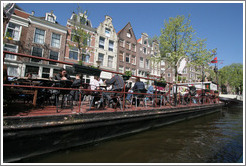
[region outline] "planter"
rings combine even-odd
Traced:
[[[162,82],[154,81],[154,85],[157,86],[165,88],[167,84],[168,83]]]
[[[89,75],[96,76],[100,76],[101,72],[101,70],[96,68],[91,68],[93,67],[86,66],[75,64],[73,65],[75,73],[79,73]]]
[[[131,76],[124,75],[122,76],[124,81],[129,80]]]

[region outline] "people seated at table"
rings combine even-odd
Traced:
[[[72,84],[71,87],[72,88],[79,88],[81,86],[82,82],[81,78],[81,74],[76,74],[75,79]],[[77,90],[72,90],[71,92],[70,90],[71,99],[76,102],[77,101],[79,100],[79,91]]]
[[[34,78],[32,77],[32,73],[27,73],[25,78],[30,79]]]
[[[113,77],[109,80],[105,80],[104,83],[108,86],[112,85],[112,90],[110,91],[122,91],[122,90],[124,86],[124,81],[121,76],[118,75],[113,73],[112,76]],[[103,98],[108,100],[110,105],[113,104],[115,104],[115,102],[113,98],[111,97],[115,97],[118,93],[108,93],[104,92],[102,93],[103,97],[99,102],[101,103],[103,102]]]
[[[137,77],[136,82],[132,88],[132,91],[136,93],[146,93],[145,85],[142,81],[141,82],[139,77],[138,79]],[[130,102],[130,100],[133,94],[127,94],[126,100],[128,101],[126,102]],[[137,101],[138,103],[139,106],[139,101]],[[142,96],[141,94],[140,96]]]
[[[67,71],[63,68],[62,68],[59,73],[55,75],[54,79],[57,80],[71,80],[71,78],[67,73]]]
[[[94,79],[90,81],[90,84],[91,90],[99,90],[100,88],[100,83],[99,85],[100,77],[98,76],[94,76]]]
[[[155,86],[153,81],[150,86],[148,88],[146,93],[149,94],[154,94],[155,90]],[[153,96],[152,95],[148,95],[146,99],[146,100],[150,100],[148,99],[152,100]]]

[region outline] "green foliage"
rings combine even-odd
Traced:
[[[182,79],[182,77],[180,76],[178,76],[178,81],[181,81]]]
[[[155,34],[152,38],[150,37],[148,38],[148,42],[151,47],[153,42],[154,41],[158,41],[159,43],[159,37],[156,35]]]
[[[243,90],[243,64],[238,63],[234,63],[229,66],[225,66],[221,69],[219,71],[219,83],[221,87],[228,87],[228,86],[233,89],[232,90],[231,92],[237,92],[235,93],[242,92]],[[222,89],[224,90],[226,89]],[[221,91],[223,92],[225,91]]]
[[[160,44],[160,46],[161,56],[159,60],[161,60],[165,59],[168,63],[170,65],[175,69],[175,76],[177,79],[177,66],[178,61],[182,58],[186,58],[191,62],[188,64],[198,66],[205,65],[207,65],[207,62],[211,60],[212,56],[210,51],[206,49],[206,46],[205,39],[200,39],[196,37],[196,35],[195,31],[191,25],[190,24],[191,20],[189,15],[187,19],[183,16],[178,16],[174,18],[170,17],[168,21],[165,20],[163,29],[161,29]]]
[[[159,82],[163,83],[167,83],[166,82],[165,78],[160,78],[160,81]]]
[[[71,34],[71,40],[76,43],[80,53],[79,60],[80,62],[82,59],[83,53],[86,53],[82,50],[87,50],[88,46],[87,41],[90,37],[90,33],[89,35],[84,29],[84,24],[85,24],[83,20],[86,20],[85,17],[87,15],[87,11],[83,11],[78,5],[77,12],[78,13],[73,12],[74,14],[73,21],[73,25],[74,29],[72,29]],[[75,46],[69,45],[69,47],[73,47]],[[79,20],[81,21],[78,21]]]
[[[96,68],[99,68],[92,65],[87,66],[93,68],[98,69]]]
[[[125,71],[124,75],[125,74],[127,76],[132,76],[132,71]]]

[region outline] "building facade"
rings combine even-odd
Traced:
[[[29,22],[28,18],[31,15],[21,10],[16,8],[13,13],[10,20],[3,25],[3,33],[4,38],[3,43],[3,50],[4,50],[17,53],[25,53],[25,42],[27,35],[29,26]],[[22,70],[23,65],[22,58],[19,57],[14,55],[8,54],[6,54],[5,57],[4,62],[7,66],[7,70],[8,76],[17,77],[22,76],[26,73]]]
[[[117,33],[118,37],[118,50],[117,71],[121,73],[123,73],[126,71],[132,71],[133,76],[134,75],[137,75],[137,41],[131,25],[129,21],[126,26]]]
[[[109,16],[105,16],[105,20],[101,23],[100,24],[97,29],[97,33],[96,37],[95,46],[94,67],[95,66],[99,65],[97,64],[98,60],[100,64],[100,68],[113,71],[116,71],[117,67],[117,63],[118,55],[117,57],[118,43],[118,39],[117,34],[112,23],[112,18]],[[104,79],[110,79],[112,76],[112,74],[107,72],[102,72],[101,74],[101,78]]]
[[[94,65],[95,53],[95,45],[96,33],[96,29],[92,27],[92,23],[91,22],[86,14],[82,13],[77,14],[73,13],[70,18],[69,20],[68,18],[67,24],[68,34],[66,40],[65,61],[68,62],[72,63],[77,64],[81,61],[84,65]],[[83,39],[80,44],[75,40],[74,41],[74,36],[76,36],[75,29],[79,29],[78,28],[82,29],[87,35],[86,34],[87,37]],[[90,77],[86,75],[82,77],[87,81],[85,82],[89,82]],[[65,68],[70,67],[70,66],[65,65]],[[79,44],[81,47],[81,49],[79,49]]]
[[[56,17],[53,12],[46,13],[45,17],[38,17],[34,16],[34,11],[31,15],[25,12],[17,9],[15,9],[15,13],[6,27],[6,36],[10,35],[12,38],[12,40],[8,40],[4,45],[4,50],[26,54],[41,57],[57,60],[63,60],[65,51],[65,43],[67,31],[67,28],[61,25],[56,22]],[[58,73],[58,70],[63,66],[61,64],[30,58],[24,58],[16,59],[16,56],[11,55],[6,57],[6,59],[11,59],[15,61],[16,65],[15,67],[12,62],[9,66],[14,69],[9,69],[9,75],[16,76],[24,76],[28,73],[32,73],[34,77],[38,77],[45,78],[53,77],[54,73]]]
[[[143,77],[147,77],[148,74],[149,76],[151,69],[151,65],[150,61],[151,55],[151,48],[148,41],[148,35],[146,33],[142,33],[141,36],[141,38],[137,40],[137,75]],[[147,80],[143,80],[144,82]]]

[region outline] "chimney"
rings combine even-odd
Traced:
[[[33,17],[35,13],[33,10],[31,14]]]

